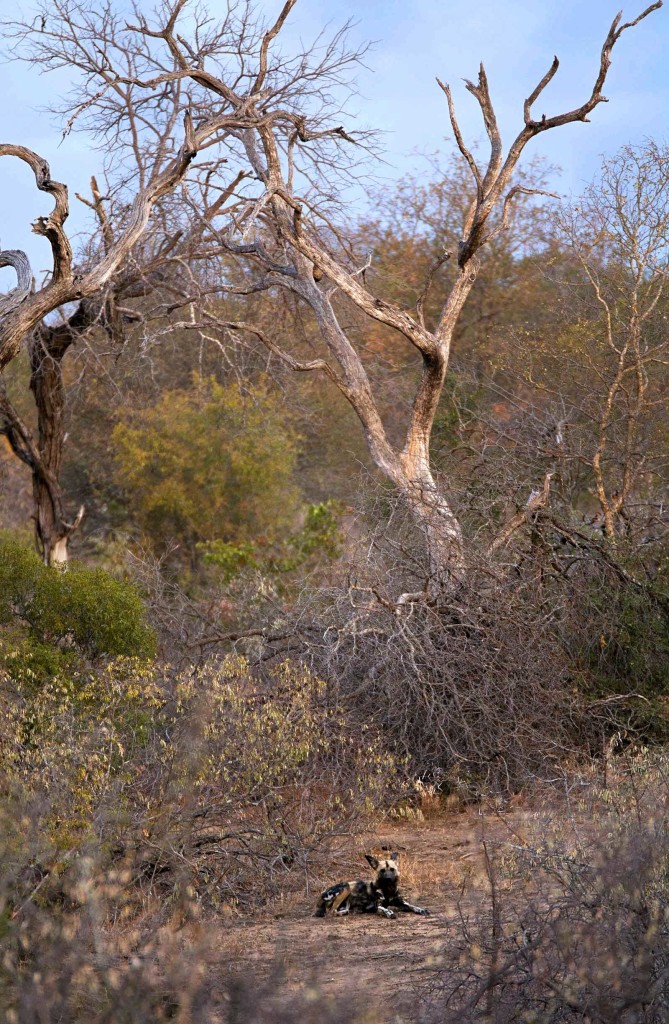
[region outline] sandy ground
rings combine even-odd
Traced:
[[[220,952],[258,979],[267,978],[280,962],[283,985],[292,990],[314,988],[337,1000],[355,992],[371,1009],[370,1021],[397,1024],[417,1020],[416,1006],[423,998],[449,931],[458,926],[458,906],[473,905],[487,887],[483,843],[512,845],[536,835],[543,825],[541,815],[526,811],[496,816],[471,810],[413,824],[386,823],[362,845],[353,842],[318,880],[310,897],[289,898],[253,922],[231,921],[222,936]],[[369,915],[313,918],[319,890],[343,878],[370,877],[363,854],[384,848],[400,851],[401,891],[407,899],[430,910],[430,918],[400,913],[393,921]]]

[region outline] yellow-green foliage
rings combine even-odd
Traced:
[[[260,684],[244,658],[230,656],[217,663],[181,673],[134,659],[117,659],[103,666],[54,673],[38,685],[24,659],[20,671],[0,670],[0,791],[21,790],[25,799],[40,804],[43,826],[61,848],[79,844],[93,830],[123,844],[149,839],[158,850],[191,849],[192,864],[197,865],[202,845],[212,843],[210,830],[248,828],[247,857],[270,857],[319,840],[343,821],[385,804],[400,791],[400,764],[385,750],[379,733],[371,726],[358,727],[329,704],[325,684],[299,665],[285,662]],[[240,872],[239,864],[220,851],[225,871]],[[207,845],[207,872],[211,873],[213,850]],[[5,663],[11,663],[11,653],[5,650]]]
[[[115,796],[134,778],[137,762],[153,732],[153,716],[163,703],[155,682],[155,672],[142,660],[121,658],[95,669],[53,673],[38,686],[28,658],[23,655],[17,664],[9,645],[2,652],[7,669],[0,669],[0,776],[5,786],[20,787],[26,798],[41,797],[47,810],[46,821],[58,842],[68,844],[75,834],[91,826],[95,810],[106,797]]]
[[[202,678],[189,674],[181,678],[177,686],[177,716],[190,728],[195,721],[199,726],[192,780],[207,785],[222,785],[229,797],[243,795],[251,799],[270,788],[293,782],[306,760],[323,746],[323,713],[318,704],[324,685],[304,670],[286,663],[277,670],[277,688],[265,697],[258,693],[249,676],[247,664],[243,658],[230,656],[218,667],[206,671],[206,685],[202,687]]]
[[[156,649],[155,636],[145,621],[145,613],[141,597],[133,585],[116,579],[103,570],[72,564],[65,573],[45,566],[34,552],[7,535],[0,535],[0,627],[23,631],[31,642],[13,649],[15,661],[19,648],[27,654],[34,648],[35,660],[43,662],[51,647],[52,657],[58,660],[63,650],[69,647],[90,658],[105,656],[154,657]]]
[[[335,499],[307,506],[304,524],[299,530],[279,543],[270,546],[266,543],[251,542],[237,543],[221,540],[216,540],[199,544],[205,563],[217,566],[222,572],[224,582],[228,582],[244,570],[249,569],[271,574],[290,573],[306,565],[325,559],[334,559],[339,553],[343,539],[340,522],[343,511],[343,504]]]
[[[271,544],[294,524],[299,507],[299,493],[293,482],[298,440],[280,395],[273,394],[264,383],[248,386],[243,394],[236,384],[223,386],[212,379],[195,378],[191,389],[166,392],[157,404],[116,427],[114,434],[119,482],[127,494],[135,516],[151,539],[160,546],[176,539],[188,544],[219,539],[241,546],[260,537]]]
[[[188,732],[189,742],[181,744],[181,755],[188,757],[180,772],[183,777],[203,788],[202,795],[216,788],[230,804],[240,800],[251,803],[267,799],[280,800],[291,786],[324,786],[336,794],[338,806],[363,799],[370,806],[387,798],[388,786],[397,778],[398,764],[384,749],[379,734],[365,724],[358,733],[342,713],[328,706],[325,684],[302,666],[287,661],[277,667],[270,682],[260,689],[254,681],[245,658],[229,656],[221,664],[208,666],[200,675],[186,674],[177,683],[177,723],[183,737]],[[337,784],[346,779],[344,788]]]

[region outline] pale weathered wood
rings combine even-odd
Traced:
[[[317,369],[327,373],[353,407],[363,427],[371,457],[378,468],[392,481],[426,535],[433,586],[459,578],[465,565],[465,546],[459,522],[431,473],[430,438],[447,371],[454,331],[478,273],[480,252],[506,225],[509,208],[515,197],[532,191],[511,181],[526,145],[542,132],[587,118],[598,104],[605,101],[602,91],[611,61],[611,52],[620,35],[663,5],[657,1],[633,21],[622,24],[620,14],[614,19],[603,45],[593,86],[586,101],[572,110],[550,117],[533,118],[532,107],[558,70],[557,58],[524,103],[522,128],[505,154],[483,64],[476,83],[465,83],[479,104],[490,146],[487,165],[479,167],[460,130],[449,86],[439,83],[447,98],[449,115],[456,143],[471,171],[475,190],[463,226],[457,254],[458,271],[434,329],[426,329],[422,307],[436,267],[431,267],[413,317],[409,311],[375,296],[367,285],[365,277],[322,240],[307,203],[296,193],[290,167],[284,171],[282,142],[271,124],[265,123],[242,136],[250,165],[267,190],[238,221],[245,224],[242,246],[232,231],[228,234],[228,249],[252,258],[265,272],[266,287],[280,285],[292,291],[311,307],[330,358],[297,364],[295,358],[249,325],[236,324],[234,330],[249,329],[288,366],[298,370]],[[367,316],[399,332],[421,355],[423,366],[402,445],[391,445],[380,416],[364,364],[334,311],[330,297],[339,289]],[[268,257],[261,230],[256,240],[249,240],[250,226],[259,220],[270,227],[278,246],[283,248],[286,266]],[[490,546],[491,553],[498,549],[528,516],[524,509]],[[297,125],[291,146],[307,138]],[[500,214],[493,227],[492,217],[497,210]]]
[[[89,71],[101,87],[74,111],[71,121],[108,91],[120,91],[124,85],[158,94],[189,81],[211,95],[211,104],[199,103],[197,126],[185,110],[183,143],[172,160],[165,140],[163,169],[145,173],[124,226],[114,238],[103,230],[104,246],[98,261],[75,274],[63,225],[67,216],[67,188],[51,179],[47,163],[21,146],[0,145],[0,154],[21,158],[34,170],[37,187],[54,197],[54,211],[33,226],[51,242],[54,266],[50,280],[40,290],[6,298],[5,314],[0,316],[0,372],[47,315],[67,302],[86,300],[112,285],[115,275],[146,229],[153,206],[182,183],[197,153],[231,139],[242,146],[248,166],[261,189],[237,214],[235,228],[217,235],[228,251],[250,258],[262,272],[260,287],[286,287],[311,308],[328,354],[326,359],[299,360],[253,325],[221,321],[229,331],[249,330],[292,369],[324,371],[351,404],[361,422],[372,459],[408,505],[426,538],[434,587],[460,577],[465,564],[465,546],[459,522],[432,474],[429,448],[434,419],[448,369],[453,334],[478,272],[480,251],[504,226],[510,203],[525,189],[511,181],[526,145],[542,132],[583,120],[604,100],[603,90],[614,46],[622,34],[662,6],[659,0],[629,23],[616,16],[603,44],[593,87],[582,105],[558,115],[535,118],[531,109],[559,69],[556,59],[523,104],[523,126],[505,154],[483,65],[475,82],[466,85],[479,104],[489,143],[486,167],[479,167],[463,139],[448,86],[443,86],[456,141],[471,170],[475,187],[457,251],[457,272],[435,328],[427,329],[421,309],[430,284],[429,274],[414,314],[375,296],[365,281],[364,268],[354,268],[326,238],[334,233],[330,223],[322,233],[306,197],[299,195],[294,157],[300,149],[330,139],[349,144],[354,138],[340,125],[324,129],[322,121],[310,126],[304,111],[268,86],[268,51],[297,0],[285,1],[275,23],[262,35],[254,36],[255,58],[240,45],[244,73],[228,82],[204,67],[204,59],[176,31],[186,0],[169,0],[161,9],[164,21],[155,29],[138,11],[139,24],[126,26],[128,32],[164,42],[169,55],[151,79],[109,70],[97,53]],[[420,353],[422,368],[403,442],[396,444],[389,439],[362,359],[336,313],[332,300],[339,290],[366,316],[395,330]],[[24,33],[33,36],[33,26],[25,23]]]
[[[25,253],[19,250],[0,251],[0,267],[11,267],[15,270],[17,278],[17,286],[6,294],[0,296],[0,317],[5,315],[21,304],[30,293],[32,288],[32,273],[29,261]]]

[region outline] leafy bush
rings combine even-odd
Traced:
[[[277,666],[263,683],[254,678],[244,658],[230,657],[195,672],[178,672],[125,658],[69,676],[59,673],[36,689],[31,674],[0,672],[0,793],[20,792],[24,801],[37,807],[42,829],[63,849],[80,848],[94,832],[113,850],[134,851],[139,878],[149,871],[154,885],[172,888],[184,878],[208,905],[218,905],[222,899],[253,903],[264,900],[276,884],[275,877],[298,867],[305,871],[311,851],[347,823],[359,821],[372,809],[384,807],[402,791],[402,765],[385,749],[380,734],[370,724],[352,723],[329,704],[325,685],[301,667],[287,662]]]
[[[299,509],[299,495],[294,483],[298,439],[280,395],[272,393],[265,384],[247,385],[243,394],[237,385],[221,385],[214,380],[195,377],[192,389],[166,392],[154,407],[135,414],[128,422],[120,423],[114,431],[119,483],[129,497],[133,515],[159,550],[178,540],[193,555],[196,543],[219,540],[236,546],[243,554],[244,546],[262,537],[270,545],[292,528]]]
[[[203,552],[204,561],[222,570],[223,579],[227,583],[246,569],[251,569],[267,574],[292,573],[321,559],[335,559],[339,553],[342,541],[340,521],[343,510],[341,503],[334,499],[307,506],[304,524],[300,530],[270,546],[265,542],[247,542],[243,543],[215,540],[197,545]]]
[[[23,627],[30,639],[38,644],[43,656],[47,647],[56,648],[73,647],[87,657],[154,657],[156,652],[155,636],[145,621],[145,610],[139,593],[132,584],[117,580],[103,570],[72,564],[65,573],[45,566],[36,554],[4,534],[0,539],[0,626]]]
[[[5,652],[5,659],[15,671],[0,670],[0,792],[7,793],[18,789],[26,802],[39,804],[42,825],[60,848],[79,845],[90,833],[96,813],[105,802],[114,803],[134,776],[138,761],[153,731],[153,717],[161,703],[152,670],[135,659],[118,659],[96,669],[78,667],[43,678],[37,687],[28,658],[18,667]]]

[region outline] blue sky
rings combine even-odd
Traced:
[[[548,68],[555,53],[561,60],[560,70],[534,111],[551,115],[583,102],[592,87],[602,42],[619,4],[605,0],[446,0],[341,0],[336,8],[324,0],[299,0],[284,33],[285,48],[300,39],[308,41],[326,25],[354,19],[353,39],[375,41],[358,79],[360,97],[356,104],[361,123],[384,130],[387,165],[380,171],[387,180],[422,166],[417,154],[451,146],[445,98],[434,81],[437,75],[452,85],[463,131],[470,142],[482,136],[482,127],[476,103],[465,90],[462,77],[476,78],[479,61],[484,61],[504,138],[509,141],[522,125],[522,101]],[[641,142],[645,136],[666,139],[669,105],[669,5],[624,35],[616,47],[605,92],[611,102],[596,109],[589,125],[571,125],[540,137],[532,150],[564,169],[556,188],[563,193],[575,192],[594,175],[602,153],[611,153],[626,142]],[[37,75],[34,69],[15,63],[0,64],[2,140],[31,146],[49,160],[53,177],[69,184],[72,208],[71,232],[84,226],[84,211],[73,193],[88,191],[89,176],[101,166],[101,155],[91,151],[83,135],[73,134],[63,141],[51,115],[39,110],[62,88],[63,78]],[[49,198],[36,192],[29,171],[13,159],[0,160],[0,243],[2,248],[24,248],[29,252],[36,272],[49,265],[48,245],[30,233],[30,221],[50,208]],[[624,20],[635,18],[646,4],[635,1],[625,4]],[[280,8],[280,0],[261,0],[260,5],[270,19]],[[13,286],[11,271],[0,272],[0,289]],[[7,17],[16,0],[0,0],[2,15]],[[209,0],[213,15],[224,6],[222,0]]]

